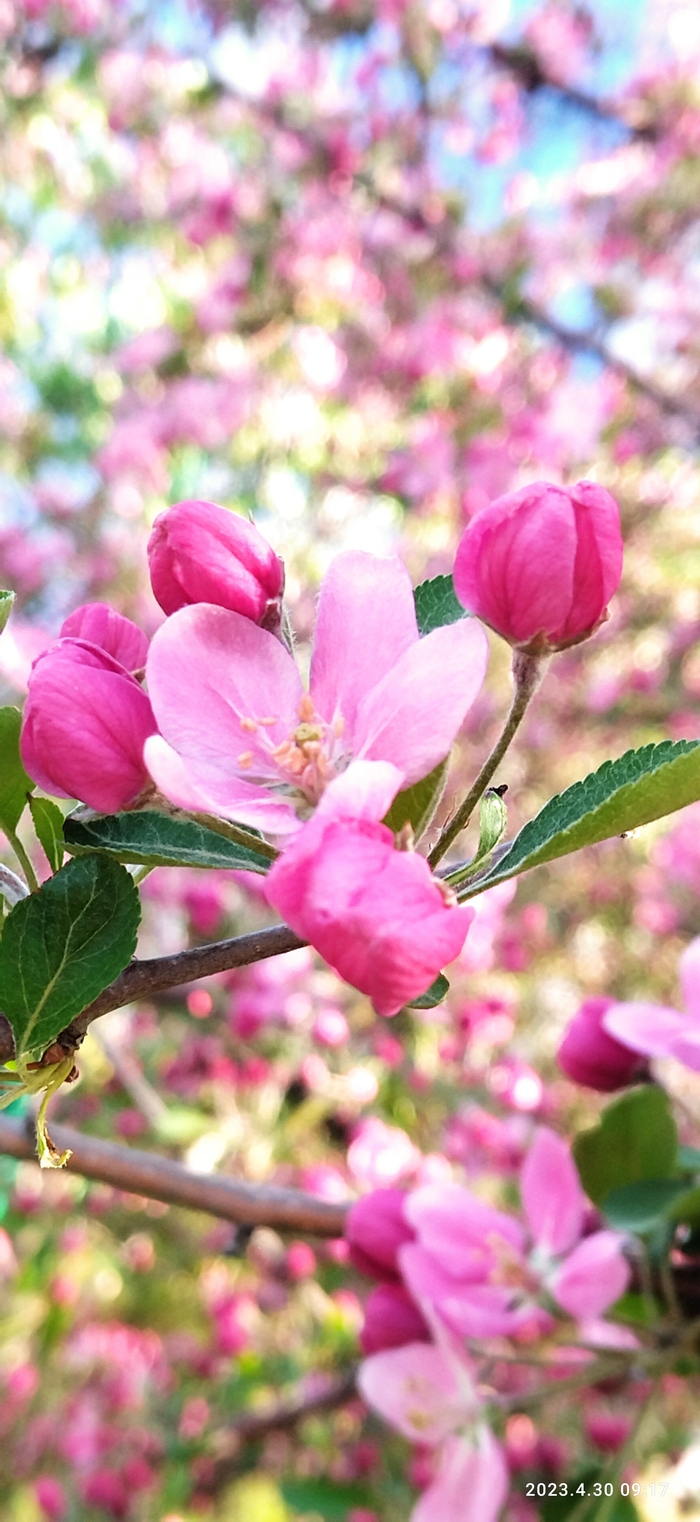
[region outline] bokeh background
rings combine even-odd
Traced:
[[[145,576],[145,545],[154,516],[172,501],[199,496],[248,512],[286,560],[289,603],[305,660],[318,582],[334,553],[349,546],[403,555],[416,581],[450,570],[461,528],[491,498],[535,479],[600,481],[620,500],[626,539],[625,576],[609,622],[590,645],[558,657],[503,772],[513,827],[606,757],[660,738],[700,737],[700,231],[700,14],[694,0],[475,0],[0,0],[0,583],[17,590],[17,608],[0,644],[2,702],[21,702],[31,662],[79,603],[105,598],[153,631],[160,617]],[[59,1116],[82,1129],[253,1180],[291,1182],[333,1199],[396,1181],[461,1177],[505,1199],[537,1118],[585,1120],[597,1107],[556,1071],[556,1040],[583,997],[602,993],[677,1003],[677,955],[700,928],[700,807],[485,894],[442,1008],[385,1022],[305,950],[100,1020],[80,1054],[81,1082],[58,1099]],[[421,1465],[354,1402],[239,1446],[226,1469],[233,1420],[283,1394],[306,1392],[356,1359],[363,1284],[348,1270],[343,1242],[290,1241],[259,1230],[245,1249],[225,1223],[1,1158],[0,1509],[7,1522],[197,1522],[404,1522]],[[142,955],[159,954],[266,922],[262,902],[233,874],[157,870],[146,881]],[[460,740],[445,809],[485,754],[508,704],[508,653],[494,637],[490,677]],[[513,1428],[508,1451],[520,1478],[567,1473],[580,1452],[581,1430],[562,1409],[559,1426]],[[679,1386],[653,1439],[649,1474],[667,1474],[685,1449],[684,1515],[700,1515],[693,1407]],[[669,1071],[690,1141],[700,1128],[698,1087]],[[680,1503],[655,1499],[635,1514],[667,1522]]]

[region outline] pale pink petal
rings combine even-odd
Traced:
[[[495,1209],[458,1184],[424,1186],[409,1194],[404,1209],[405,1217],[415,1230],[424,1248],[453,1276],[466,1282],[477,1282],[486,1278],[497,1264],[507,1262],[524,1249],[524,1233],[519,1223],[512,1217]]]
[[[404,775],[396,766],[384,761],[364,761],[359,760],[351,763],[346,770],[330,782],[323,795],[315,813],[315,818],[328,819],[352,818],[380,822],[389,810],[394,798],[404,783]]]
[[[522,1203],[530,1231],[537,1245],[553,1256],[566,1252],[580,1237],[585,1206],[585,1200],[576,1168],[567,1144],[548,1128],[540,1127],[537,1131],[522,1168],[520,1184]]]
[[[679,973],[685,1006],[688,1012],[690,1019],[696,1021],[700,1030],[700,937],[696,937],[686,948],[681,956],[679,966]]]
[[[170,802],[187,811],[219,815],[279,838],[288,838],[300,830],[300,822],[295,812],[283,798],[266,788],[234,778],[222,781],[217,768],[191,761],[185,762],[171,746],[159,736],[152,736],[144,748],[144,762],[156,786]]]
[[[289,738],[299,722],[299,705],[302,695],[301,679],[294,661],[280,640],[242,615],[205,603],[184,607],[165,621],[151,642],[147,666],[148,691],[163,736],[187,765],[206,766],[209,776],[219,775],[222,798],[227,798],[229,784],[235,791],[238,780],[250,783],[280,780],[281,773],[272,753],[275,747]],[[275,720],[262,726],[260,719]]]
[[[629,1327],[596,1318],[588,1320],[579,1321],[578,1332],[582,1341],[596,1347],[626,1350],[634,1350],[640,1346],[640,1341]]]
[[[360,1367],[357,1384],[362,1398],[392,1426],[411,1441],[432,1446],[442,1441],[453,1429],[462,1412],[461,1388],[453,1362],[443,1351],[429,1343],[419,1342],[375,1354],[364,1360]]]
[[[410,1522],[495,1522],[507,1496],[509,1485],[509,1475],[502,1448],[488,1427],[481,1426],[473,1437],[452,1436],[448,1439],[440,1456],[437,1476],[423,1493],[412,1513]]]
[[[700,1071],[700,1032],[691,1030],[680,1032],[669,1045],[668,1055],[682,1063],[691,1071]]]
[[[631,1001],[611,1005],[605,1012],[602,1022],[604,1030],[632,1050],[651,1057],[669,1055],[674,1043],[692,1030],[692,1023],[688,1017],[675,1009],[641,1001]]]
[[[380,682],[375,679],[358,705],[353,735],[353,748],[356,754],[375,760],[384,759],[391,761],[403,771],[409,785],[426,775],[447,755],[483,682],[488,658],[488,641],[482,628],[474,620],[464,619],[451,625],[439,628],[411,646]]]
[[[382,559],[360,551],[343,553],[335,558],[324,578],[320,593],[311,670],[310,691],[319,714],[330,723],[337,715],[343,718],[349,751],[357,751],[353,741],[357,710],[363,696],[383,678],[418,637],[413,591],[407,570],[398,558]]]
[[[548,1281],[548,1286],[557,1302],[571,1315],[579,1319],[597,1318],[626,1291],[630,1277],[630,1266],[622,1252],[623,1237],[615,1231],[600,1231],[585,1239],[572,1251]]]
[[[464,1281],[449,1274],[439,1260],[417,1243],[400,1246],[398,1258],[403,1280],[412,1298],[420,1308],[437,1337],[439,1329],[436,1318],[458,1337],[480,1338],[507,1335],[513,1330],[517,1317],[510,1308],[515,1294],[511,1287]]]

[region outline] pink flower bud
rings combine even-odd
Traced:
[[[496,500],[477,514],[466,529],[457,552],[454,571],[455,592],[463,605],[515,646],[535,655],[566,648],[592,635],[607,615],[607,604],[619,585],[622,567],[622,545],[617,504],[611,495],[593,482],[582,481],[569,489],[540,481]]]
[[[81,606],[64,621],[60,633],[61,638],[79,639],[97,646],[111,656],[130,672],[137,671],[145,666],[148,650],[148,641],[145,635],[132,621],[118,613],[107,604],[97,602]]]
[[[34,1489],[36,1500],[44,1516],[51,1522],[61,1522],[67,1511],[67,1502],[64,1489],[60,1482],[51,1476],[40,1476],[35,1482]]]
[[[64,638],[51,646],[35,663],[31,673],[21,736],[21,756],[28,775],[46,792],[56,796],[77,798],[99,812],[113,813],[130,805],[150,781],[141,756],[146,738],[157,730],[149,700],[140,685],[118,661],[95,645]]]
[[[351,1206],[346,1219],[345,1236],[350,1248],[351,1260],[356,1268],[374,1278],[390,1281],[399,1278],[398,1253],[400,1247],[414,1240],[415,1233],[404,1217],[404,1207],[407,1197],[406,1192],[396,1189],[378,1189],[364,1196]]]
[[[602,997],[596,997],[584,1001],[566,1030],[557,1054],[558,1065],[573,1082],[603,1093],[612,1092],[640,1080],[647,1068],[647,1062],[636,1052],[632,1051],[606,1032],[602,1023],[604,1015],[615,1001]]]
[[[235,612],[272,631],[278,628],[281,616],[281,600],[284,587],[284,564],[251,522],[235,513],[209,502],[192,500],[177,504],[157,517],[148,543],[148,554],[152,587],[158,603],[168,615],[187,605],[198,603],[214,604]]]
[[[377,1286],[370,1292],[365,1305],[365,1319],[360,1335],[360,1345],[365,1356],[410,1343],[430,1340],[430,1332],[422,1314],[402,1286],[382,1284]]]

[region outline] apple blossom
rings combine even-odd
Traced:
[[[190,604],[209,603],[231,610],[270,630],[276,630],[280,625],[284,574],[284,564],[253,524],[240,515],[209,502],[193,500],[176,504],[157,517],[148,544],[148,553],[151,582],[156,598],[165,613],[170,614]]]
[[[576,644],[593,633],[607,616],[607,604],[619,585],[622,567],[622,544],[617,503],[609,493],[594,482],[582,481],[570,489],[540,481],[497,499],[474,516],[460,542],[454,568],[454,587],[461,603],[516,647],[536,656]]]
[[[97,602],[80,606],[61,625],[60,637],[75,639],[95,645],[110,655],[130,672],[135,672],[144,667],[148,651],[148,640],[138,626],[105,603]]]
[[[281,641],[240,614],[206,604],[178,610],[153,636],[147,664],[148,689],[161,734],[146,745],[145,758],[153,779],[167,797],[184,808],[221,814],[281,837],[297,832],[300,814],[309,815],[332,778],[343,771],[353,757],[392,762],[407,786],[425,776],[446,757],[483,680],[487,658],[486,639],[477,624],[465,619],[419,638],[409,574],[397,559],[379,559],[361,551],[336,556],[321,587],[308,695],[304,693],[296,662]]]
[[[603,1017],[603,1027],[610,1037],[621,1043],[633,1052],[648,1057],[673,1057],[694,1072],[700,1071],[700,936],[689,944],[680,959],[679,970],[686,1012],[640,1000],[610,1004]]]
[[[557,1052],[557,1061],[561,1069],[573,1082],[603,1093],[611,1092],[624,1087],[643,1076],[646,1070],[646,1065],[635,1050],[615,1039],[604,1027],[604,1017],[613,1004],[611,999],[595,997],[585,1000],[568,1026]]]

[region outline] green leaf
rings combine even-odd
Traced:
[[[267,855],[232,841],[193,820],[171,816],[154,811],[136,811],[81,819],[72,814],[64,822],[64,832],[67,848],[74,855],[96,851],[106,853],[120,862],[153,866],[166,865],[247,870],[263,874],[269,870],[271,862]]]
[[[493,868],[475,884],[466,887],[458,897],[466,898],[519,873],[582,848],[634,829],[682,808],[700,798],[700,741],[681,740],[677,742],[667,741],[627,752],[617,760],[605,762],[600,768],[549,801],[537,816],[524,827]]]
[[[323,1477],[283,1479],[280,1484],[280,1490],[286,1504],[296,1512],[305,1515],[314,1514],[323,1518],[325,1522],[346,1522],[347,1513],[350,1508],[366,1506],[368,1502],[368,1492],[365,1486],[349,1484],[336,1484]]]
[[[683,1187],[682,1192],[678,1194],[672,1203],[668,1211],[668,1217],[673,1222],[686,1224],[695,1228],[700,1222],[700,1186],[690,1189]]]
[[[36,833],[53,873],[58,872],[62,865],[65,853],[63,830],[64,819],[60,808],[54,803],[46,798],[33,796],[29,800],[29,806]]]
[[[0,591],[0,633],[4,629],[10,616],[15,599],[15,592],[4,589]]]
[[[604,1214],[612,1227],[638,1235],[653,1231],[669,1217],[670,1209],[679,1196],[689,1194],[683,1181],[665,1178],[647,1178],[634,1183],[615,1188],[605,1197],[602,1207]]]
[[[411,1001],[407,1008],[424,1009],[432,1009],[439,1005],[447,995],[450,986],[448,981],[443,974],[439,974],[433,983],[423,994]]]
[[[397,835],[407,822],[411,825],[415,840],[418,841],[430,825],[443,793],[448,766],[448,758],[424,778],[412,786],[401,791],[396,797],[383,822]]]
[[[455,891],[459,884],[469,881],[480,868],[484,866],[501,839],[507,826],[507,810],[499,790],[488,788],[479,802],[479,839],[476,853],[472,860],[447,875],[446,880]]]
[[[14,832],[25,807],[28,793],[34,788],[34,784],[25,771],[21,761],[19,745],[22,717],[18,708],[9,706],[0,708],[0,825],[9,832]]]
[[[574,1138],[572,1150],[584,1190],[595,1205],[601,1206],[612,1191],[642,1180],[657,1180],[674,1172],[677,1148],[677,1131],[666,1092],[652,1085],[644,1085],[626,1091],[607,1107],[596,1126],[580,1133]]]
[[[422,583],[414,589],[414,596],[419,634],[422,636],[437,628],[454,623],[469,615],[456,597],[452,575],[442,575]]]
[[[44,1048],[121,972],[133,955],[140,916],[138,892],[129,873],[117,862],[95,855],[70,862],[36,892],[15,906],[6,919],[0,946],[0,1005],[13,1027],[18,1054]]]

